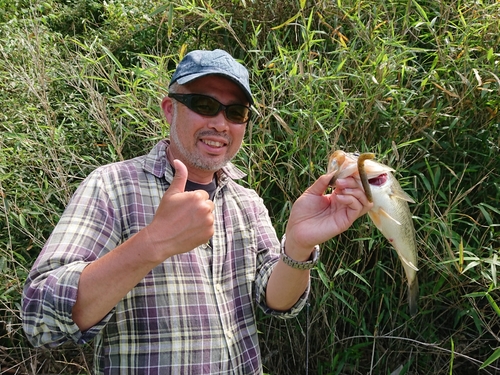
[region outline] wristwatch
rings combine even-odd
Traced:
[[[285,264],[295,269],[304,270],[309,270],[316,266],[318,262],[320,253],[319,245],[315,246],[313,251],[309,260],[303,262],[297,261],[289,257],[285,252],[285,246],[286,234],[282,236],[281,245],[281,258]]]

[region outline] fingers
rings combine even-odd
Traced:
[[[214,202],[209,199],[209,195],[205,190],[184,191],[189,174],[186,167],[180,160],[174,160],[175,175],[169,187],[164,194],[153,219],[148,229],[148,235],[153,246],[153,250],[157,257],[165,257],[189,251],[206,242],[214,235]]]
[[[329,174],[327,175],[323,175],[318,178],[305,192],[311,194],[316,195],[323,195],[330,185],[330,183],[332,179],[333,174]]]
[[[305,192],[312,194],[317,195],[323,195],[326,191],[332,184],[334,173],[331,173],[320,176]],[[355,189],[361,186],[361,183],[353,177],[347,177],[334,180],[335,186],[335,190],[341,190],[347,188]]]
[[[352,177],[348,177],[346,178],[342,178],[335,181],[335,187],[332,193],[335,197],[332,203],[336,202],[357,212],[362,215],[369,211],[374,206],[368,200],[359,180]],[[313,195],[318,197],[323,196],[330,185],[332,178],[332,174],[326,174],[319,177],[305,192],[304,196]]]
[[[213,213],[215,206],[213,201],[209,199],[206,199],[205,201],[205,205],[207,209],[207,213],[212,214],[214,214]]]
[[[373,207],[373,203],[369,202],[369,201],[364,191],[358,182],[353,178],[346,178],[346,179],[337,180],[337,184],[333,193],[336,197],[336,200],[349,207],[354,210],[359,211],[360,216],[366,213]]]
[[[352,177],[346,177],[348,178],[343,178],[336,180],[335,187],[335,189],[344,189],[349,188],[354,189],[362,186],[360,180],[358,180]]]

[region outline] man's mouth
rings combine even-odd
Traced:
[[[211,147],[219,148],[224,146],[225,144],[221,142],[211,140],[207,140],[203,139],[200,141],[207,145]]]

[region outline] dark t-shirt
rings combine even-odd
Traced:
[[[209,196],[212,201],[217,187],[216,180],[215,176],[212,181],[208,184],[200,184],[187,180],[185,188],[185,191],[189,191],[202,190],[206,191],[209,195]]]

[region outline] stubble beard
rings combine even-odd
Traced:
[[[183,126],[177,122],[177,111],[174,110],[172,117],[172,123],[170,127],[170,141],[182,156],[182,158],[196,168],[207,171],[215,172],[219,170],[232,160],[235,154],[226,154],[223,159],[212,159],[203,155],[196,151],[192,152],[189,151],[180,140],[177,131],[177,126]],[[198,142],[201,134],[217,134],[216,132],[206,131],[201,131],[195,134],[194,141],[195,142],[194,149],[196,150],[196,142]],[[230,144],[230,140],[228,140],[228,144]]]

